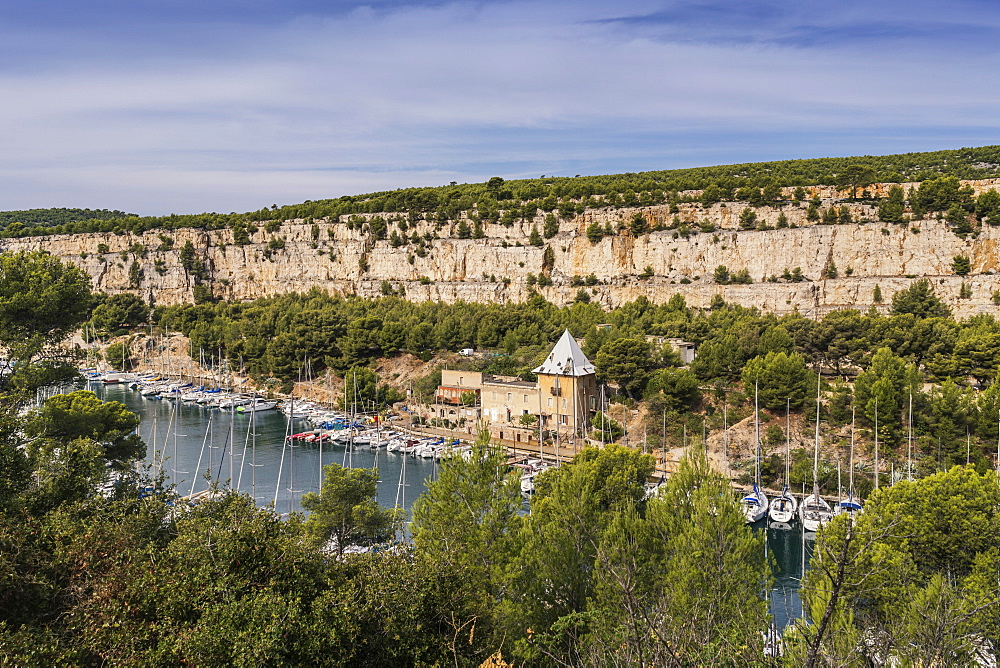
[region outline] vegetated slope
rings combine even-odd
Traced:
[[[34,228],[41,228],[46,229],[80,221],[103,220],[114,220],[137,215],[120,211],[103,209],[52,208],[6,211],[0,212],[0,230],[7,231],[9,235],[13,236],[22,231]]]
[[[485,183],[402,189],[313,201],[238,214],[209,213],[147,217],[112,212],[106,216],[47,218],[45,222],[11,230],[0,230],[0,236],[23,236],[53,233],[113,232],[126,231],[137,233],[154,229],[238,227],[264,221],[332,217],[355,214],[388,213],[429,214],[441,221],[456,220],[461,212],[476,209],[483,221],[494,221],[505,214],[513,220],[525,215],[523,207],[566,214],[599,207],[661,204],[687,190],[709,190],[716,200],[732,199],[741,188],[751,187],[761,191],[783,186],[836,185],[846,188],[879,182],[886,183],[915,182],[942,176],[976,179],[1000,176],[1000,145],[931,152],[762,162],[609,175],[542,178],[506,181],[496,176]]]

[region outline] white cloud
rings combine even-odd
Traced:
[[[802,13],[752,29],[752,40],[708,38],[698,32],[666,38],[646,23],[600,22],[621,11],[570,3],[457,4],[377,10],[362,8],[338,18],[304,17],[271,27],[230,25],[178,44],[168,38],[122,43],[116,59],[109,49],[88,50],[78,35],[70,45],[84,57],[39,53],[33,67],[0,74],[0,94],[10,102],[1,108],[0,209],[40,206],[103,206],[153,213],[246,209],[355,192],[478,179],[506,169],[537,176],[559,165],[577,171],[610,171],[631,159],[638,169],[671,166],[656,161],[693,149],[692,141],[705,141],[702,157],[678,164],[707,164],[727,149],[712,141],[757,143],[761,136],[812,136],[814,144],[853,132],[869,136],[883,128],[920,138],[923,127],[947,130],[908,151],[994,126],[998,104],[996,56],[977,61],[973,70],[960,53],[895,41],[793,46],[770,39],[804,20]],[[817,16],[831,30],[841,30],[845,21]],[[720,25],[707,32],[739,34],[738,26]],[[775,147],[776,153],[798,155],[792,143]],[[658,9],[649,3],[628,12],[638,15]],[[690,28],[682,15],[671,25]]]

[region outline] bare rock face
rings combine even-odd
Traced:
[[[681,204],[671,213],[669,206],[593,210],[559,223],[559,232],[540,246],[528,245],[532,227],[542,228],[543,218],[510,226],[485,224],[483,239],[455,239],[454,225],[438,228],[427,220],[408,231],[437,237],[421,247],[410,242],[394,248],[388,240],[372,240],[366,226],[350,229],[340,221],[285,221],[274,235],[259,229],[245,246],[233,244],[232,230],[156,230],[142,235],[80,234],[2,240],[3,250],[43,249],[66,261],[72,261],[91,275],[95,291],[133,292],[155,304],[166,305],[193,301],[195,285],[203,284],[218,298],[244,300],[317,288],[333,293],[377,296],[391,291],[412,300],[492,302],[524,301],[536,290],[557,305],[578,300],[581,289],[594,301],[611,308],[644,296],[657,303],[682,294],[691,306],[708,307],[717,294],[726,301],[778,313],[797,311],[816,316],[838,308],[883,308],[872,300],[877,285],[886,302],[917,278],[930,278],[938,295],[948,302],[958,317],[999,310],[993,298],[1000,285],[1000,228],[985,226],[963,240],[945,222],[931,219],[897,225],[869,222],[823,226],[807,220],[807,204],[756,208],[758,230],[740,230],[739,217],[746,203],[728,202],[713,205]],[[877,221],[876,211],[868,205],[835,201],[833,189],[815,188],[808,194],[826,198],[821,206],[848,206],[855,221]],[[746,269],[753,283],[720,285],[713,281],[713,272],[722,264],[732,273]],[[968,277],[956,276],[951,266],[954,256],[968,256],[972,269]],[[639,213],[655,231],[633,236],[627,225]],[[182,262],[182,249],[189,241],[201,270]],[[612,233],[592,243],[585,232],[595,224]],[[1000,185],[993,179],[971,183],[978,192]],[[549,277],[553,284],[536,288],[528,277]],[[780,278],[798,267],[800,282]],[[876,183],[867,190],[883,193],[889,185]]]

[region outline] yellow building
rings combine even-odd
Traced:
[[[598,400],[595,368],[567,329],[541,366],[532,370],[538,377],[537,385],[541,402],[539,409],[543,428],[551,432],[560,440],[575,440],[574,434],[585,439],[592,414],[598,409]]]
[[[458,405],[463,394],[475,391],[479,400],[479,416],[490,425],[491,434],[500,440],[536,444],[540,427],[546,438],[564,444],[582,445],[589,429],[590,419],[599,406],[595,369],[567,329],[542,364],[532,371],[538,376],[537,382],[527,382],[518,378],[449,370],[442,370],[442,383],[437,392],[441,418],[446,416],[445,404]],[[537,416],[541,421],[532,425],[523,422],[525,415]],[[447,416],[457,412],[455,408],[450,408]]]

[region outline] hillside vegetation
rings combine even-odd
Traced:
[[[137,215],[115,210],[99,209],[53,208],[0,212],[0,229],[6,232],[10,236],[18,235],[23,231],[38,228],[34,233],[48,233],[42,231],[52,228],[82,221],[106,221],[132,217]]]
[[[29,212],[0,213],[0,221],[21,222],[24,227],[3,225],[1,236],[96,232],[132,232],[189,227],[212,229],[232,227],[246,234],[246,228],[256,222],[386,213],[407,214],[411,220],[432,219],[442,223],[456,220],[473,210],[482,221],[493,221],[505,217],[511,221],[534,216],[539,209],[546,212],[557,211],[563,217],[594,208],[661,204],[682,199],[684,191],[707,191],[706,198],[713,201],[749,199],[752,203],[780,199],[780,187],[831,185],[842,187],[857,196],[857,190],[871,183],[917,182],[948,176],[963,179],[979,179],[1000,176],[1000,145],[921,153],[779,161],[596,176],[552,177],[506,181],[496,176],[485,183],[461,184],[427,188],[412,188],[325,199],[243,213],[209,213],[147,217],[111,212],[56,213],[78,211],[65,209],[43,210],[31,217]]]

